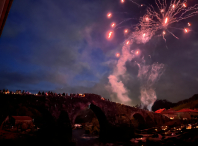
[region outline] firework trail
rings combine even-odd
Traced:
[[[128,92],[120,78],[125,76],[126,70],[125,65],[127,61],[132,61],[138,53],[131,53],[130,46],[135,42],[139,44],[144,44],[148,42],[154,35],[162,36],[166,42],[165,36],[167,32],[176,38],[179,39],[174,33],[169,30],[169,28],[175,28],[170,25],[176,23],[177,23],[183,20],[194,16],[198,14],[198,4],[194,5],[195,6],[188,7],[187,0],[171,0],[168,4],[166,0],[155,0],[156,7],[151,5],[147,7],[146,14],[140,18],[139,23],[132,28],[134,29],[131,33],[128,38],[124,43],[122,50],[122,54],[119,54],[119,59],[116,67],[113,72],[113,74],[108,77],[111,88],[113,92],[117,94],[117,96],[120,100],[120,101],[125,103],[129,101]],[[141,87],[140,89],[141,95],[140,99],[143,106],[147,106],[150,111],[153,104],[157,98],[154,88],[154,86],[162,74],[163,73],[164,65],[162,64],[158,64],[154,63],[153,65],[146,65],[139,62],[139,72],[138,77],[141,82]],[[112,28],[117,29],[122,24],[127,21],[132,19],[127,19],[117,25],[114,23],[110,24]],[[128,0],[141,7],[146,5],[140,4],[132,0]],[[187,33],[191,30],[188,28],[183,28],[184,33]],[[108,35],[109,40],[112,37],[113,31],[112,30]],[[107,18],[111,18],[113,14],[108,12]],[[125,34],[129,33],[129,29],[125,29],[124,32]],[[188,27],[190,27],[192,23],[187,23]],[[127,0],[121,0],[121,3],[123,3]]]

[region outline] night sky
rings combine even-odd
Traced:
[[[122,26],[127,26],[138,23],[138,18],[144,14],[146,8],[140,8],[132,3],[121,4],[118,0],[24,0],[14,0],[3,31],[0,41],[0,89],[8,89],[12,91],[21,90],[29,91],[33,93],[40,91],[52,91],[58,93],[95,93],[113,101],[118,101],[117,99],[108,88],[108,77],[112,72],[115,65],[118,59],[115,55],[117,52],[121,52],[122,44],[126,38],[122,34],[124,27],[117,31],[114,38],[110,41],[106,39],[106,34],[110,29],[111,21],[118,22],[127,17],[135,18]],[[151,64],[157,62],[165,64],[165,70],[156,86],[156,91],[158,99],[166,99],[172,102],[176,102],[190,97],[198,92],[198,16],[194,17],[176,24],[176,27],[182,28],[186,27],[188,22],[192,23],[191,30],[189,33],[185,33],[181,30],[171,29],[180,39],[175,38],[168,33],[166,37],[166,44],[162,37],[153,37],[148,43],[139,45],[133,45],[132,48],[141,50],[141,57],[145,57],[147,64]],[[138,71],[138,67],[132,62],[126,62],[128,80],[123,81],[130,92],[129,95],[132,100],[131,105],[135,105],[139,103],[140,89],[140,82],[137,77]],[[111,20],[107,19],[106,14],[111,11],[115,14]],[[154,0],[146,0],[147,4],[152,4]],[[139,0],[139,3],[144,2]]]

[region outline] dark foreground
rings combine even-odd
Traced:
[[[28,134],[24,132],[19,134],[17,133],[11,133],[7,131],[0,131],[0,141],[1,145],[8,145],[23,146],[48,145],[55,145],[88,146],[197,146],[198,144],[198,128],[196,122],[195,124],[189,125],[185,125],[172,127],[164,126],[160,128],[154,128],[156,127],[149,129],[140,131],[136,131],[136,137],[131,139],[130,141],[120,142],[116,141],[112,142],[101,142],[98,136],[94,136],[89,134],[85,134],[85,131],[82,129],[77,129],[73,130],[72,135],[73,139],[70,141],[65,140],[60,140],[56,137],[52,138],[48,138],[43,135],[39,135],[35,136],[35,135],[30,133]]]
[[[198,127],[192,127],[192,129],[187,129],[183,127],[184,128],[177,126],[179,127],[167,128],[169,127],[164,127],[163,126],[164,130],[159,131],[155,129],[144,130],[138,132],[140,133],[135,136],[137,137],[130,140],[131,141],[121,142],[111,142],[105,143],[100,141],[98,137],[85,134],[83,129],[79,129],[73,130],[73,137],[76,144],[76,146],[198,146]],[[153,133],[153,130],[157,131]]]
[[[34,132],[30,131],[12,132],[13,131],[0,130],[0,146],[7,145],[24,146],[47,145],[53,145],[60,146],[58,145],[77,146],[198,146],[198,123],[197,118],[196,120],[186,121],[188,120],[182,122],[174,120],[170,125],[170,123],[166,125],[158,127],[154,127],[149,129],[139,130],[135,130],[135,137],[127,141],[116,141],[116,139],[107,142],[101,141],[97,135],[85,134],[86,133],[84,129],[72,129],[72,140],[65,135],[60,135],[60,133],[52,132],[53,129],[39,130]]]

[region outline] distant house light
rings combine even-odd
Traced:
[[[192,129],[192,125],[190,124],[185,128],[188,129]]]

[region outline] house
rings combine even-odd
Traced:
[[[9,90],[7,89],[4,94],[10,94]]]
[[[15,131],[19,129],[23,130],[32,129],[34,125],[33,123],[33,119],[31,117],[27,116],[7,116],[5,120],[3,121],[2,126],[3,129],[11,130],[12,128],[12,131]]]
[[[16,90],[16,94],[21,94],[21,90]]]

